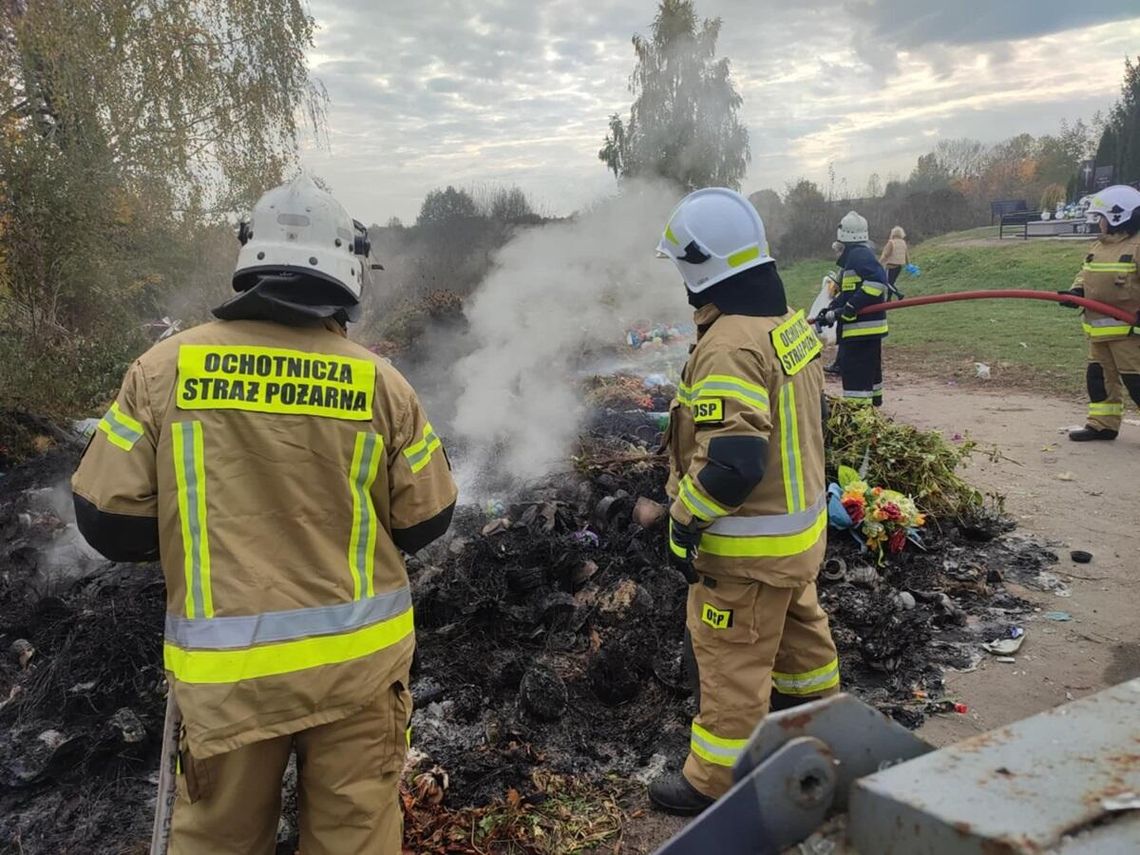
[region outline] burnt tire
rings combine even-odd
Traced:
[[[507,583],[510,590],[516,593],[524,593],[540,589],[546,585],[545,569],[539,567],[525,568],[511,567],[506,574]]]
[[[568,701],[568,691],[561,677],[552,669],[544,665],[535,664],[523,675],[520,685],[519,700],[523,708],[536,719],[548,722],[557,721],[564,714]]]

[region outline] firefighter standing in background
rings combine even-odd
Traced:
[[[1083,330],[1090,341],[1086,380],[1090,404],[1085,428],[1069,432],[1069,439],[1079,442],[1116,439],[1123,417],[1123,390],[1140,408],[1140,275],[1136,266],[1140,255],[1140,191],[1124,184],[1105,188],[1095,195],[1087,212],[1089,223],[1098,225],[1102,237],[1094,244],[1071,289],[1059,293],[1085,297],[1125,309],[1137,315],[1137,322],[1129,324],[1089,309],[1084,310]]]
[[[77,522],[87,540],[112,561],[162,561],[167,590],[164,656],[167,677],[183,717],[171,853],[273,853],[284,772],[292,750],[297,753],[301,852],[399,854],[403,842],[397,788],[412,707],[408,687],[414,640],[409,582],[400,551],[415,552],[447,531],[457,496],[448,461],[411,387],[390,364],[345,338],[345,324],[358,318],[368,244],[365,232],[333,198],[304,176],[265,195],[240,231],[241,249],[233,282],[237,295],[214,312],[218,320],[161,341],[133,364],[73,478]]]
[[[689,194],[672,213],[658,251],[673,260],[684,278],[699,332],[671,410],[666,440],[670,455],[670,551],[690,582],[686,624],[699,677],[698,715],[692,722],[690,752],[682,772],[653,782],[649,796],[658,807],[679,814],[697,814],[730,788],[732,767],[755,726],[770,710],[839,691],[838,663],[826,616],[817,600],[815,581],[825,550],[827,525],[821,409],[822,386],[821,345],[803,311],[790,312],[759,215],[742,195],[716,187]]]
[[[816,322],[822,326],[838,323],[839,365],[844,399],[881,406],[883,398],[882,353],[882,340],[889,333],[885,310],[856,315],[860,309],[884,303],[887,290],[887,275],[868,244],[869,237],[867,220],[852,210],[842,220],[837,233],[840,255],[838,259],[840,291],[829,308],[818,316]]]

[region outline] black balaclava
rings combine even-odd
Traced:
[[[762,317],[781,316],[787,313],[788,309],[784,287],[777,271],[775,262],[769,262],[746,270],[726,279],[699,293],[688,292],[688,302],[695,308],[700,308],[710,303],[714,304],[723,314]]]
[[[213,310],[214,316],[221,320],[266,320],[290,326],[306,326],[318,321],[331,319],[337,321],[342,327],[359,319],[361,312],[360,304],[340,287],[330,287],[329,281],[308,273],[280,273],[258,274],[255,283]],[[234,287],[241,287],[245,282],[237,281]]]

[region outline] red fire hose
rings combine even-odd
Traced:
[[[995,290],[958,292],[903,299],[896,301],[874,304],[863,308],[856,314],[861,315],[887,310],[909,307],[969,300],[1010,298],[1042,300],[1063,303],[1072,303],[1118,319],[1133,325],[1140,325],[1140,318],[1124,309],[1091,299],[1045,291],[1021,289],[1010,290]]]

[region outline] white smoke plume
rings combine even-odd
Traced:
[[[621,194],[601,202],[572,220],[522,232],[498,253],[495,267],[465,308],[470,327],[468,354],[453,369],[461,389],[452,428],[466,451],[458,473],[462,494],[469,500],[480,497],[482,475],[529,481],[564,461],[581,423],[582,405],[578,383],[584,355],[592,350],[621,346],[628,326],[639,319],[676,323],[691,319],[683,285],[672,263],[653,257],[666,220],[681,196],[674,188],[641,182],[625,186]]]

